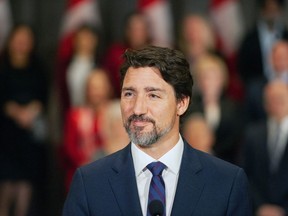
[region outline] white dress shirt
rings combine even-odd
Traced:
[[[171,215],[172,208],[176,190],[181,162],[182,157],[184,148],[184,144],[181,136],[179,134],[179,140],[175,146],[158,160],[159,161],[166,165],[167,168],[163,170],[162,175],[165,184],[166,206],[166,216]],[[146,167],[149,163],[157,161],[153,158],[138,148],[136,144],[132,143],[131,148],[136,178],[139,197],[143,215],[145,216],[147,213],[148,198],[149,190],[152,174]]]
[[[268,80],[270,79],[273,74],[272,71],[272,69],[270,61],[270,54],[273,46],[276,41],[279,40],[280,34],[282,28],[281,24],[276,25],[273,29],[269,29],[267,25],[267,24],[262,21],[261,20],[258,24],[259,34],[260,45],[262,53],[263,64],[264,74]]]
[[[288,71],[282,71],[277,73],[274,71],[273,77],[272,75],[270,81],[277,80],[279,80],[287,84],[288,84]]]
[[[71,103],[72,106],[80,106],[84,104],[86,99],[86,86],[87,78],[94,66],[93,60],[91,59],[86,58],[78,56],[78,58],[76,55],[72,61],[69,66],[67,70],[67,85]]]
[[[205,109],[205,118],[210,128],[211,128],[215,131],[218,127],[220,122],[221,117],[221,113],[220,104],[219,106],[217,105],[207,105],[209,106],[205,106],[204,111]]]
[[[287,116],[279,123],[272,119],[269,119],[268,124],[268,145],[270,156],[271,164],[271,171],[273,172],[277,170],[280,161],[286,148],[287,143],[288,139],[288,116]],[[276,136],[280,136],[277,139]],[[277,140],[277,143],[275,143],[275,140]],[[270,154],[274,153],[273,154],[273,155]]]

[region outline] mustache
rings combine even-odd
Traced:
[[[131,123],[133,121],[139,121],[146,122],[150,122],[154,124],[155,124],[155,121],[152,119],[146,116],[142,115],[136,115],[135,114],[131,115],[128,119],[128,122]]]

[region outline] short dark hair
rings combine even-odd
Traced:
[[[274,1],[280,8],[285,6],[285,1],[283,0],[258,0],[258,6],[260,9],[264,9],[267,5],[268,2],[270,1]]]
[[[173,87],[177,101],[189,96],[191,104],[193,80],[190,71],[189,64],[184,56],[182,52],[173,49],[153,46],[148,46],[141,49],[135,50],[131,49],[127,49],[124,55],[124,62],[120,70],[120,74],[121,88],[127,71],[131,67],[137,68],[142,67],[152,67],[157,68],[160,72],[164,80]]]

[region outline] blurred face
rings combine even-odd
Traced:
[[[275,82],[267,87],[265,90],[265,104],[267,112],[269,115],[279,120],[288,115],[288,88],[286,84],[279,82]]]
[[[284,72],[288,71],[288,44],[284,43],[279,43],[275,48],[273,51],[272,56],[272,61],[275,72],[278,73]]]
[[[146,44],[148,40],[148,29],[146,21],[143,16],[138,15],[136,15],[132,17],[131,18],[129,21],[128,27],[126,31],[126,36],[128,40],[129,44],[132,48],[140,48]]]
[[[187,17],[184,23],[184,36],[186,40],[187,41],[192,43],[195,44],[198,42],[203,43],[202,41],[203,39],[202,35],[203,31],[203,27],[201,21],[195,17]]]
[[[195,16],[190,16],[185,19],[183,29],[183,33],[184,39],[191,49],[193,49],[195,53],[200,53],[207,50],[207,49],[212,48],[209,46],[212,46],[210,36],[209,28],[205,22],[202,18]]]
[[[211,152],[213,143],[213,133],[212,133],[204,119],[191,119],[184,123],[183,134],[184,137],[191,146],[202,151],[207,152]]]
[[[15,56],[25,56],[29,55],[33,47],[33,35],[31,30],[27,27],[21,27],[17,29],[12,36],[9,45],[9,52],[13,58],[14,55]]]
[[[224,75],[216,65],[212,65],[205,67],[201,68],[199,72],[198,73],[198,78],[197,83],[198,81],[199,88],[203,96],[210,97],[219,97],[221,94],[224,87]]]
[[[121,109],[124,126],[128,134],[131,141],[142,147],[148,147],[154,144],[159,140],[165,140],[171,137],[179,134],[179,117],[185,112],[186,108],[181,105],[181,102],[177,103],[173,87],[171,85],[164,81],[160,73],[157,69],[149,67],[134,68],[130,67],[127,72],[124,79],[121,96]]]
[[[96,48],[97,44],[97,38],[94,34],[94,33],[87,29],[84,29],[77,33],[75,40],[75,46],[76,52],[89,53],[93,53]]]
[[[110,83],[108,78],[104,71],[99,71],[93,74],[88,81],[87,86],[87,97],[88,103],[94,106],[96,106],[102,103],[107,101],[110,97],[111,92]]]
[[[277,2],[277,0],[266,0],[265,6],[262,11],[262,14],[265,20],[269,23],[273,24],[274,21],[279,17],[280,13],[280,8]]]

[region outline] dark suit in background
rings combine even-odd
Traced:
[[[242,132],[244,125],[244,118],[243,120],[244,115],[241,108],[238,104],[227,97],[223,96],[219,100],[220,113],[220,117],[218,125],[214,130],[215,137],[215,141],[213,147],[214,155],[226,161],[234,163],[238,163],[239,155],[238,155],[241,142]],[[196,97],[192,99],[192,106],[190,107],[189,114],[197,113],[201,113],[205,116],[205,110],[203,102],[200,96],[196,96]]]
[[[269,168],[270,166],[270,161],[269,157],[267,136],[268,132],[267,122],[263,121],[262,123],[255,124],[248,128],[245,140],[245,154],[244,156],[245,160],[244,167],[251,185],[252,195],[253,193],[254,208],[257,209],[264,204],[274,204],[278,205],[282,207],[286,210],[286,214],[288,214],[288,150],[287,145],[284,153],[280,161],[278,171],[274,173],[271,173]]]
[[[263,57],[267,55],[261,46],[259,25],[256,25],[244,38],[241,45],[239,49],[238,64],[238,70],[242,79],[244,86],[246,98],[245,99],[246,109],[249,120],[254,121],[260,120],[265,118],[265,112],[263,106],[263,102],[262,97],[263,89],[266,84],[268,80],[265,70],[264,65],[268,63],[269,61]],[[277,29],[277,39],[288,40],[288,31],[284,26]]]

